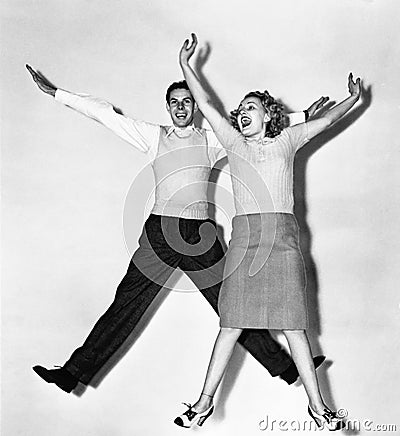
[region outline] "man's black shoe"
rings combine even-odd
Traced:
[[[299,375],[297,368],[294,362],[292,362],[290,366],[282,373],[280,374],[280,378],[281,378],[286,381],[289,385],[294,383],[298,379]],[[321,355],[314,357],[313,360],[315,368],[317,368],[325,361],[326,357],[322,355]]]
[[[50,370],[38,365],[32,368],[40,377],[48,383],[52,383],[56,384],[59,388],[68,393],[69,393],[76,387],[78,383],[78,379],[75,377],[62,367],[58,369],[52,369]]]

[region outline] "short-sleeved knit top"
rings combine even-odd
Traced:
[[[293,169],[295,153],[308,141],[308,133],[307,122],[283,129],[279,135],[273,138],[265,138],[259,141],[249,141],[238,131],[231,126],[227,120],[222,119],[219,127],[215,133],[221,143],[227,151],[231,174],[233,191],[236,211],[236,215],[273,212],[293,213],[294,204],[293,187]]]

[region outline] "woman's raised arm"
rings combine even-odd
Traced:
[[[221,121],[223,117],[221,115],[213,105],[210,97],[204,89],[194,71],[190,65],[189,61],[196,49],[198,41],[196,36],[193,32],[191,35],[192,41],[185,40],[179,54],[179,60],[185,79],[194,98],[200,110],[214,131],[218,130]]]
[[[354,105],[359,99],[361,95],[361,81],[359,77],[354,83],[352,72],[350,73],[348,79],[348,88],[350,96],[332,108],[328,111],[320,118],[309,122],[308,125],[308,139],[310,139],[317,135],[326,129],[348,112]]]

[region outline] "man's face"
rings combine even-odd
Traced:
[[[170,95],[169,102],[167,105],[167,110],[170,114],[173,124],[178,127],[183,128],[189,126],[193,121],[193,117],[197,107],[191,94],[189,90],[183,89],[174,89]]]

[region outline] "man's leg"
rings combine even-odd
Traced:
[[[88,384],[91,379],[123,343],[134,329],[162,287],[148,278],[137,268],[135,264],[131,261],[126,274],[117,289],[114,301],[97,322],[82,346],[75,350],[68,361],[64,364],[64,368],[83,383]],[[169,278],[169,274],[162,278],[164,282]]]
[[[180,257],[166,244],[160,233],[160,228],[157,217],[151,215],[146,223],[145,228],[139,241],[140,246],[133,256],[126,274],[117,289],[114,301],[97,322],[83,344],[73,352],[70,358],[61,369],[86,385],[92,378],[129,336],[166,281],[180,262]],[[47,371],[43,367],[42,370],[34,370],[47,381],[40,372]]]
[[[212,247],[205,252],[191,256],[187,255],[183,256],[180,267],[189,277],[199,289],[218,315],[218,298],[224,266],[224,251],[221,244],[215,234],[215,230],[210,227],[204,226],[201,232],[201,237],[205,246],[208,238],[212,241],[207,245]],[[247,329],[242,332],[239,338],[238,342],[242,345],[269,371],[272,376],[277,376],[283,373],[294,364],[291,358],[278,342],[274,340],[268,330],[260,329]],[[198,244],[200,240],[199,228],[202,222],[197,220],[197,226],[193,223],[192,238],[187,241],[193,244]],[[207,220],[207,223],[215,224],[211,220]]]

